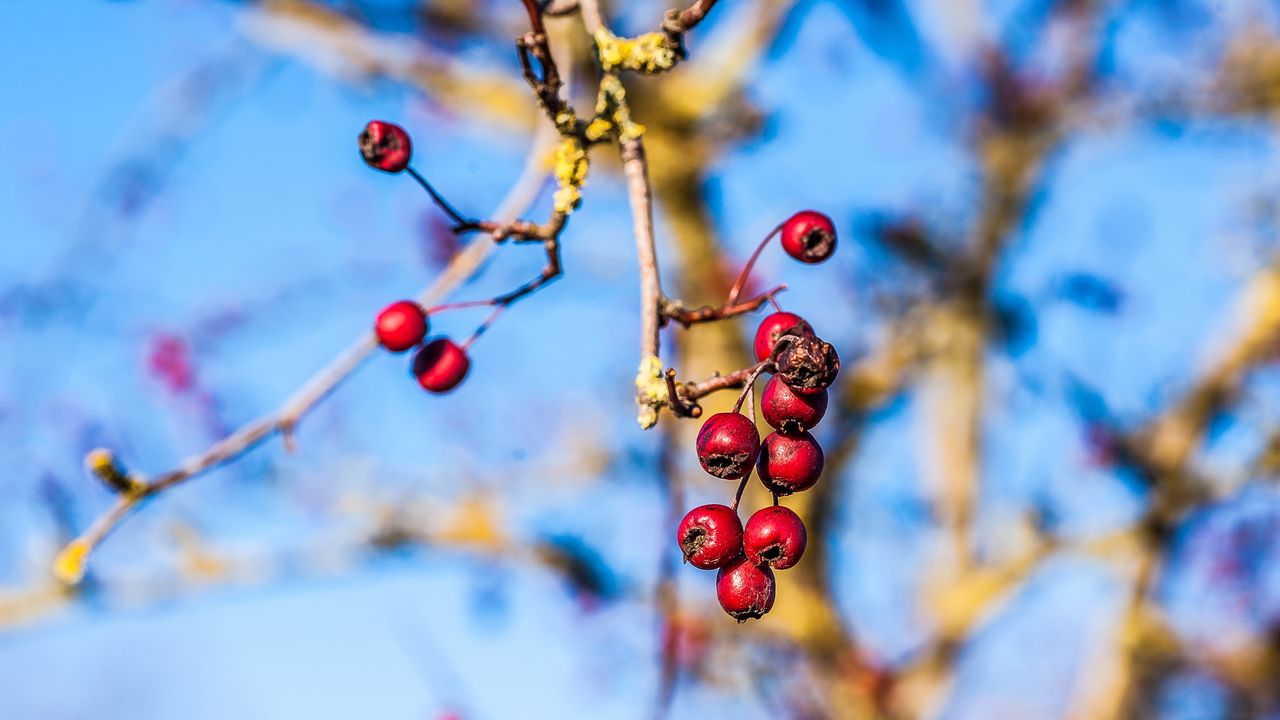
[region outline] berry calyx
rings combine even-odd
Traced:
[[[751,420],[736,412],[714,414],[702,426],[697,437],[696,446],[698,459],[704,470],[715,477],[728,480],[737,480],[747,475],[756,461],[760,447],[759,432]]]
[[[748,619],[760,618],[771,610],[775,600],[776,588],[773,572],[768,566],[757,566],[744,559],[737,559],[722,567],[718,572],[716,584],[717,598],[725,612],[740,622],[744,622]]]
[[[763,417],[769,425],[777,430],[792,434],[813,429],[820,421],[828,408],[828,395],[826,390],[809,393],[798,393],[793,390],[781,379],[775,376],[767,382],[761,396],[761,408]]]
[[[776,375],[793,390],[802,394],[815,394],[822,391],[833,383],[840,369],[839,357],[832,345],[813,335],[801,335],[790,339],[779,351],[775,359]]]
[[[429,392],[440,394],[447,393],[459,385],[469,372],[470,362],[465,350],[448,338],[437,338],[423,346],[414,357],[412,370],[420,385]]]
[[[375,332],[380,343],[384,348],[392,352],[402,352],[419,344],[425,336],[428,328],[428,322],[425,313],[417,303],[406,300],[392,303],[382,310],[377,316],[375,322]]]
[[[743,531],[741,522],[736,511],[727,506],[719,504],[707,504],[692,509],[685,515],[678,528],[677,538],[685,561],[700,569],[718,569],[742,554]]]
[[[409,164],[412,150],[409,135],[402,127],[388,122],[375,120],[369,122],[359,136],[359,149],[364,160],[370,167],[390,173],[402,172]]]
[[[757,329],[753,343],[753,349],[757,362],[762,362],[770,357],[779,338],[785,335],[812,335],[814,331],[807,321],[794,313],[784,312],[775,312],[765,317]]]
[[[807,490],[819,480],[824,464],[824,456],[820,446],[809,432],[790,434],[775,432],[767,436],[762,444],[757,468],[762,482],[771,492],[781,496]]]
[[[767,565],[777,570],[788,569],[797,564],[804,552],[807,541],[807,533],[803,521],[795,512],[784,506],[766,507],[754,513],[749,519],[743,534],[743,543],[746,560],[757,565]]]
[[[820,263],[826,260],[834,253],[836,245],[836,235],[833,221],[826,215],[810,209],[795,214],[784,223],[781,234],[781,244],[788,255],[802,262],[812,264]]]

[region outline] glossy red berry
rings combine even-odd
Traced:
[[[409,135],[402,127],[388,122],[375,120],[368,123],[359,136],[359,149],[367,165],[376,169],[391,173],[402,172],[409,164],[412,150]]]
[[[767,566],[757,566],[744,559],[736,559],[719,570],[716,583],[717,597],[724,611],[740,622],[754,618],[759,618],[769,612],[774,604],[776,589],[773,571]]]
[[[413,360],[413,373],[422,387],[428,391],[435,393],[447,393],[460,384],[469,371],[470,362],[465,350],[448,338],[438,338],[429,342],[418,351]]]
[[[793,390],[781,379],[775,376],[767,382],[761,396],[761,408],[763,417],[771,427],[789,433],[796,433],[814,428],[824,416],[828,406],[828,395],[825,389],[812,393],[798,393]]]
[[[798,335],[812,335],[814,331],[807,321],[795,314],[787,312],[776,312],[764,318],[757,330],[754,338],[753,347],[757,362],[762,362],[770,356],[780,336],[789,334]]]
[[[692,509],[684,517],[679,526],[677,537],[685,561],[700,569],[715,569],[742,555],[743,528],[736,511],[727,506],[719,504],[707,504]]]
[[[805,210],[795,214],[784,223],[781,233],[781,244],[788,255],[802,262],[813,264],[825,261],[834,253],[836,245],[836,234],[833,222],[827,215],[811,210]]]
[[[790,434],[775,432],[767,436],[762,444],[757,468],[763,484],[777,495],[787,495],[809,489],[817,482],[823,469],[824,459],[822,449],[809,432]]]
[[[735,412],[713,414],[702,426],[697,436],[696,447],[699,462],[706,472],[721,479],[736,480],[747,475],[756,461],[760,447],[759,433],[753,422],[745,416]]]
[[[421,343],[428,329],[428,323],[426,315],[417,303],[405,300],[390,304],[379,313],[375,322],[375,331],[380,344],[386,349],[393,352],[403,352]]]
[[[778,351],[775,360],[775,377],[785,383],[794,391],[801,394],[816,394],[823,391],[834,382],[840,368],[839,357],[834,347],[816,336],[808,335],[794,338]]]
[[[806,528],[801,518],[789,508],[780,505],[766,507],[754,513],[749,519],[743,534],[744,553],[747,560],[755,565],[767,565],[777,570],[788,569],[797,564],[804,552],[807,541]]]

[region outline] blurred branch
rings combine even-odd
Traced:
[[[275,412],[246,425],[203,452],[187,459],[176,469],[152,478],[135,477],[132,487],[120,492],[114,504],[63,550],[55,564],[55,573],[63,582],[73,583],[82,578],[88,556],[122,520],[148,498],[238,457],[273,435],[281,433],[288,444],[294,428],[305,415],[354,371],[377,347],[376,335],[369,331],[363,334],[310,379]],[[534,201],[544,182],[543,157],[551,143],[553,132],[543,131],[533,142],[524,170],[495,212],[497,218],[509,222]],[[435,281],[420,293],[417,299],[424,307],[436,304],[477,272],[496,245],[490,242],[476,242],[457,254]]]
[[[240,25],[247,36],[263,45],[311,62],[321,68],[348,78],[389,78],[417,88],[435,102],[452,110],[466,112],[480,120],[503,122],[522,130],[530,128],[535,116],[528,103],[525,87],[505,73],[474,68],[451,57],[439,56],[420,41],[385,36],[326,6],[306,0],[267,0],[245,11]]]

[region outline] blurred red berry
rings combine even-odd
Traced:
[[[422,308],[416,302],[405,300],[391,303],[379,313],[375,322],[375,331],[379,341],[383,347],[392,352],[403,352],[421,343],[428,329],[428,320]]]
[[[781,244],[788,255],[802,262],[811,264],[823,262],[833,254],[836,246],[836,235],[834,225],[830,218],[824,214],[810,210],[796,213],[784,223],[781,235]]]
[[[678,541],[685,561],[698,568],[707,570],[719,568],[742,553],[743,532],[741,522],[736,511],[727,506],[719,504],[707,504],[692,509],[685,515],[678,528]]]
[[[763,508],[750,516],[743,534],[743,546],[746,559],[755,565],[768,565],[777,570],[788,569],[797,564],[804,552],[807,541],[806,528],[801,518],[787,507],[778,505]]]
[[[190,345],[182,338],[168,333],[159,333],[150,339],[147,355],[147,367],[150,373],[161,381],[170,392],[181,393],[192,390],[195,385],[195,373],[191,357]]]
[[[696,449],[699,461],[705,471],[718,478],[730,480],[740,479],[748,474],[756,460],[760,446],[759,432],[751,420],[736,412],[717,413],[704,422],[697,436]]]
[[[409,135],[403,128],[392,123],[374,120],[369,122],[359,136],[359,147],[363,158],[370,167],[391,173],[402,172],[409,164],[412,150]]]
[[[438,338],[428,343],[420,349],[413,359],[413,373],[422,387],[432,393],[442,394],[451,391],[461,383],[469,371],[470,362],[465,350],[448,338]]]

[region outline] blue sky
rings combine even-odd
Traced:
[[[496,497],[514,537],[586,537],[631,593],[651,587],[667,537],[658,494],[643,463],[615,463],[599,482],[561,471],[585,443],[649,453],[655,440],[635,431],[630,402],[638,294],[625,200],[614,178],[597,172],[565,239],[565,279],[514,309],[476,346],[472,373],[462,391],[437,399],[416,392],[401,357],[376,356],[303,424],[295,456],[273,445],[158,500],[120,530],[94,559],[103,575],[162,585],[158,604],[112,597],[0,635],[0,693],[8,718],[435,717],[451,707],[477,717],[645,717],[656,678],[653,612],[635,599],[586,613],[557,580],[539,569],[434,551],[321,570],[305,561],[358,534],[349,498],[462,497],[480,488]],[[396,86],[348,83],[243,37],[239,3],[157,2],[9,3],[0,10],[0,57],[12,68],[0,119],[0,348],[0,490],[0,587],[22,587],[40,578],[57,538],[39,493],[51,480],[70,493],[81,525],[109,500],[79,469],[85,449],[106,444],[143,469],[163,468],[275,405],[365,326],[383,303],[412,294],[434,274],[419,245],[429,207],[411,182],[365,170],[354,148],[356,132],[371,117],[401,120],[415,132],[415,160],[457,204],[480,213],[493,206],[519,171],[527,140],[504,126],[462,121]],[[1033,299],[1038,343],[1019,356],[992,351],[982,520],[996,546],[999,522],[1049,497],[1069,534],[1099,533],[1136,517],[1141,494],[1109,470],[1091,465],[1060,382],[1063,369],[1089,381],[1125,419],[1157,409],[1208,360],[1237,288],[1272,248],[1247,213],[1276,186],[1274,134],[1260,123],[1088,128],[1055,157],[1050,191],[1004,257],[997,289]],[[788,302],[844,348],[872,342],[882,327],[857,284],[901,270],[850,231],[861,212],[928,207],[957,228],[973,213],[974,165],[956,128],[966,68],[943,55],[930,79],[911,71],[905,42],[829,2],[810,2],[748,91],[769,114],[769,132],[717,159],[710,188],[716,221],[731,253],[743,258],[762,234],[799,206],[819,207],[838,219],[844,236],[839,257],[820,268],[795,268],[777,252],[762,259],[762,273],[791,284]],[[826,539],[839,561],[838,602],[865,643],[886,657],[900,657],[928,629],[914,597],[913,559],[926,558],[939,540],[913,511],[926,499],[917,474],[917,399],[908,393],[873,424],[850,474],[838,534]],[[1056,716],[1083,657],[1111,625],[1120,597],[1114,576],[1081,558],[1065,557],[1045,567],[962,657],[962,684],[947,717],[987,717],[991,707],[1025,707],[1027,716]],[[174,525],[194,526],[214,548],[274,568],[276,580],[191,590],[174,577]],[[1177,63],[1177,36],[1155,12],[1137,12],[1116,31],[1116,79],[1157,82]],[[1263,372],[1251,385],[1252,400],[1205,452],[1227,466],[1258,447],[1258,426],[1274,419],[1276,378]],[[147,345],[167,333],[196,347],[197,393],[169,393],[146,369]],[[731,671],[721,685],[679,691],[675,716],[767,714]],[[1123,289],[1120,311],[1101,314],[1054,297],[1066,272],[1091,273]],[[509,249],[458,297],[487,297],[536,273],[539,252]],[[937,3],[912,3],[925,45],[948,35]],[[1171,606],[1207,590],[1194,569],[1168,581]],[[511,50],[483,45],[466,49],[469,58],[517,72]],[[710,602],[710,579],[683,568],[680,589],[689,602]],[[1193,684],[1170,707],[1213,707],[1216,689]],[[1274,512],[1275,498],[1262,491],[1222,515]],[[443,317],[439,330],[465,335],[481,315]],[[989,3],[985,27],[994,32],[1015,3]],[[724,488],[695,480],[689,500],[718,497]],[[1252,612],[1265,618],[1279,599],[1272,589]],[[1188,628],[1205,618],[1183,607]]]

